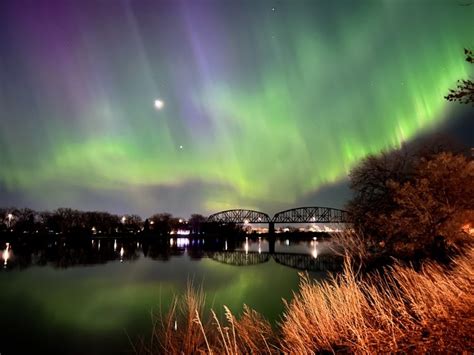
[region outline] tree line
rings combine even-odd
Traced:
[[[125,233],[132,234],[146,232],[165,235],[181,229],[194,233],[205,232],[206,217],[199,214],[194,214],[188,219],[176,217],[169,213],[157,213],[143,220],[141,216],[134,214],[120,215],[99,211],[82,211],[70,208],[59,208],[53,211],[38,211],[28,208],[0,208],[0,232],[11,232],[27,234],[61,234],[74,235],[79,234],[83,235],[98,234],[108,235]]]

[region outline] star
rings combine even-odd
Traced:
[[[164,106],[164,101],[160,100],[161,99],[157,99],[154,101],[154,105],[157,110],[161,110]]]

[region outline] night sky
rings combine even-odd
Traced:
[[[167,211],[184,216],[197,211],[204,214],[230,208],[252,208],[271,213],[303,204],[342,207],[349,195],[346,178],[348,170],[369,154],[393,148],[427,135],[446,132],[468,145],[474,144],[471,109],[442,99],[459,79],[473,76],[473,66],[464,61],[463,47],[474,47],[474,6],[464,6],[466,2],[425,0],[323,1],[240,1],[236,0],[148,1],[105,0],[49,1],[1,0],[0,11],[0,205],[49,209],[65,206],[82,209],[149,215],[154,212]]]

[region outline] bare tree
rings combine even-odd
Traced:
[[[456,89],[450,89],[448,95],[444,97],[449,101],[457,102],[465,104],[469,104],[470,103],[474,105],[474,82],[469,79],[463,79],[459,80]],[[474,65],[474,54],[472,50],[464,49],[464,53],[466,56],[466,61]]]

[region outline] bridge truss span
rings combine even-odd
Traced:
[[[325,207],[300,207],[283,211],[276,213],[272,220],[273,223],[349,223],[349,216],[347,211]]]
[[[229,223],[247,224],[248,223],[271,223],[271,218],[265,213],[253,210],[239,209],[234,209],[232,210],[228,210],[216,213],[208,217],[208,222]]]

